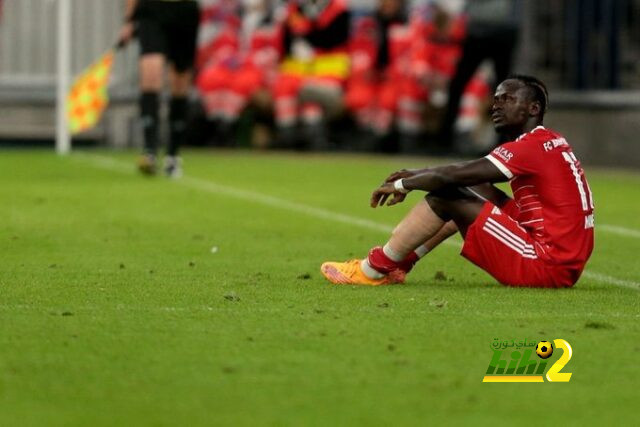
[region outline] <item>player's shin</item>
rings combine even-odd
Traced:
[[[451,235],[456,231],[455,224],[445,224],[431,209],[424,200],[415,206],[394,230],[390,239],[383,247],[372,248],[367,258],[362,261],[362,270],[370,278],[380,278],[387,274],[398,270],[406,273],[410,271],[418,259]]]
[[[442,219],[435,214],[429,205],[425,200],[421,200],[394,229],[390,238],[384,249],[385,254],[395,261],[401,261],[414,250],[437,235],[445,223]]]

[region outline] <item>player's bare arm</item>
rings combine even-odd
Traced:
[[[375,207],[384,205],[391,206],[401,202],[405,199],[407,193],[412,190],[432,191],[447,187],[467,187],[483,184],[507,181],[507,177],[494,165],[488,159],[483,158],[445,166],[416,170],[403,170],[390,175],[383,185],[374,191],[371,198],[371,206]],[[391,195],[394,196],[388,200]],[[393,176],[394,180],[390,180]]]
[[[127,44],[133,37],[135,31],[135,27],[133,22],[134,16],[138,1],[136,0],[127,0],[125,5],[124,22],[121,28],[118,39],[118,44],[123,46]]]

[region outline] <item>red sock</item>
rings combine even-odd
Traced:
[[[389,258],[383,251],[382,247],[378,246],[371,249],[367,259],[370,266],[381,273],[388,274],[393,271],[398,269],[408,273],[411,270],[420,257],[413,251],[408,254],[402,261],[396,262]]]
[[[416,263],[420,258],[414,251],[411,251],[399,264],[399,268],[403,271],[407,273],[410,272]]]

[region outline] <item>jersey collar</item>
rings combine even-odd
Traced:
[[[528,134],[532,134],[533,133],[537,130],[540,129],[544,130],[545,128],[544,126],[540,125],[530,131],[526,133],[524,133],[514,140],[517,141],[518,141]]]

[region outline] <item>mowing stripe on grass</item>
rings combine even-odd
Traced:
[[[185,176],[179,180],[173,181],[177,184],[215,194],[222,195],[267,206],[308,215],[314,217],[356,226],[388,234],[395,228],[389,225],[323,209],[256,192],[236,188],[215,183],[204,179]],[[74,153],[75,157],[90,161],[97,167],[123,173],[136,173],[134,167],[130,164],[115,160],[106,156],[82,153]],[[585,269],[584,276],[596,281],[615,286],[640,290],[640,283],[621,279]],[[446,240],[446,244],[460,247],[461,242]],[[618,227],[602,225],[600,227]]]
[[[625,237],[640,238],[640,231],[624,227],[606,224],[598,225],[597,229],[609,232],[615,234],[620,235]]]

